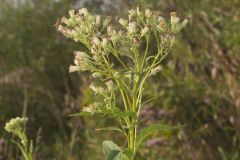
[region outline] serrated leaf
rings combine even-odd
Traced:
[[[144,128],[142,129],[137,137],[136,142],[136,148],[138,148],[145,138],[151,134],[155,132],[166,133],[164,134],[171,132],[176,129],[178,129],[182,126],[173,126],[158,124],[152,124],[152,125],[146,128]]]

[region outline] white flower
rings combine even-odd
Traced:
[[[129,33],[135,33],[137,29],[137,25],[135,21],[133,21],[129,23],[128,29]]]
[[[80,70],[80,68],[78,66],[70,65],[69,70],[70,73],[75,72]]]
[[[70,17],[73,18],[74,16],[74,10],[70,10],[69,13]]]
[[[167,25],[165,21],[166,20],[161,20],[158,25],[157,28],[161,31],[163,32],[166,31],[167,27]]]
[[[107,47],[108,40],[106,39],[108,38],[103,38],[102,41],[102,46],[103,48]]]
[[[139,7],[137,7],[136,12],[137,10],[137,15],[140,16],[141,16],[142,12],[141,13],[141,8]]]
[[[95,45],[99,45],[101,43],[99,39],[95,36],[95,37],[92,38],[93,44]]]
[[[95,94],[100,94],[100,95],[104,93],[104,89],[101,87],[96,87],[93,83],[89,86],[90,90],[91,88],[93,92],[94,90]]]
[[[122,18],[120,18],[119,21],[120,24],[125,27],[126,25],[127,27],[128,21]]]
[[[103,28],[107,27],[110,21],[111,21],[111,17],[109,15],[103,22]]]
[[[7,122],[5,126],[5,130],[11,133],[11,132],[15,134],[19,134],[17,133],[21,132],[19,133],[23,132],[24,126],[26,123],[28,119],[27,117],[21,117],[23,118],[17,117],[13,119],[12,119],[8,122]]]
[[[177,13],[176,12],[172,12],[170,14],[171,16],[171,20],[170,21],[172,26],[174,27],[179,23],[180,19],[177,15]]]
[[[93,114],[94,114],[95,110],[95,107],[92,105],[87,106],[89,107],[84,107],[83,110],[83,112],[87,112]]]
[[[149,75],[154,75],[160,71],[162,70],[162,66],[158,65],[160,66],[155,67],[157,68],[152,69]]]
[[[96,23],[95,21],[96,25],[100,25],[101,21],[101,17],[102,16],[98,15],[96,17]]]
[[[61,20],[61,22],[67,24],[68,25],[69,24],[69,20],[65,17],[64,16]]]
[[[74,53],[76,61],[77,60],[78,61],[82,61],[89,57],[86,52],[79,51],[75,51]],[[77,64],[76,63],[76,65],[77,65]]]
[[[114,81],[110,80],[105,83],[108,89],[108,90],[112,91],[113,89],[113,82]]]
[[[184,19],[181,25],[181,29],[185,27],[188,23],[188,19]]]
[[[89,15],[88,14],[88,10],[85,8],[83,8],[79,10],[79,14],[81,15],[82,14],[85,16]]]
[[[108,26],[107,29],[107,31],[108,35],[112,35],[113,33],[113,27],[112,26]]]
[[[158,22],[165,21],[165,20],[162,16],[158,16]]]
[[[145,36],[148,31],[149,31],[149,27],[147,25],[145,28],[144,26],[144,30],[143,28],[141,32],[141,37]]]
[[[148,7],[145,11],[145,14],[147,18],[151,17],[153,13],[153,11],[149,8]]]
[[[127,12],[129,12],[129,20],[133,19],[131,18],[134,17],[136,15],[136,11],[132,9],[131,9]]]
[[[92,74],[93,78],[96,78],[101,77],[101,74],[97,72],[95,72]]]

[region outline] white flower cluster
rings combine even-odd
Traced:
[[[161,67],[158,63],[163,56],[167,54],[175,39],[175,34],[179,33],[184,28],[189,21],[185,18],[181,23],[180,19],[175,12],[172,11],[170,20],[166,20],[159,11],[154,11],[150,8],[146,8],[143,12],[139,7],[128,11],[128,19],[121,18],[117,19],[120,25],[113,25],[111,17],[102,18],[102,17],[98,15],[94,16],[89,13],[86,8],[81,9],[77,12],[73,11],[74,10],[69,11],[69,18],[63,17],[61,23],[58,27],[58,30],[68,37],[85,45],[88,50],[84,52],[80,51],[76,51],[75,54],[74,65],[70,65],[69,72],[84,71],[90,71],[93,77],[101,79],[104,81],[112,79],[101,86],[97,86],[91,83],[90,88],[94,91],[96,95],[101,95],[105,99],[101,99],[101,103],[96,103],[83,109],[87,112],[93,113],[97,110],[101,110],[102,106],[107,110],[115,105],[114,82],[118,87],[120,84],[124,91],[128,90],[133,85],[131,83],[140,84],[140,74],[153,75],[160,71]],[[154,47],[159,51],[154,55],[149,55],[148,44]],[[116,83],[122,78],[124,82],[126,78],[129,84],[123,85],[126,82]],[[116,61],[121,67],[114,65]],[[151,38],[156,41],[152,44]],[[147,43],[147,46],[144,51],[145,43]]]
[[[172,33],[176,34],[185,27],[189,20],[185,19],[181,23],[179,18],[175,11],[170,14],[171,15],[170,24],[166,21],[164,17],[157,11],[153,11],[150,7],[143,11],[138,7],[129,11],[128,19],[119,18],[119,22],[122,27],[120,30],[117,30],[110,24],[111,20],[111,16],[104,19],[98,15],[94,16],[89,13],[86,8],[80,9],[76,14],[74,10],[69,11],[70,18],[63,17],[61,21],[61,25],[58,26],[58,30],[68,37],[73,39],[77,42],[80,42],[87,46],[90,52],[89,54],[82,52],[76,52],[75,57],[75,66],[70,66],[70,72],[91,70],[92,71],[102,65],[103,65],[104,61],[103,56],[109,54],[110,50],[114,46],[123,44],[124,42],[128,42],[133,44],[137,46],[140,44],[141,38],[148,35],[152,32],[159,35],[163,40],[168,42],[171,44],[174,40]]]
[[[5,126],[5,130],[9,132],[10,133],[18,134],[19,133],[23,132],[24,128],[24,126],[26,123],[28,119],[29,118],[24,117],[20,118],[21,117],[17,117],[13,119],[12,119],[8,122],[7,122]]]
[[[76,65],[72,65],[69,67],[69,71],[70,73],[72,72],[81,71],[85,71],[90,69],[91,67],[91,63],[89,55],[87,53],[79,51],[75,51],[75,55],[74,64]]]

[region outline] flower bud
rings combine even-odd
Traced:
[[[108,42],[107,38],[103,38],[102,41],[102,47],[105,48],[106,47]]]
[[[133,21],[129,23],[128,29],[129,33],[135,33],[137,30],[137,25],[135,21]]]
[[[107,31],[108,35],[112,35],[113,33],[113,27],[112,26],[108,26],[107,29]]]
[[[93,114],[94,114],[95,110],[95,106],[93,105],[89,105],[88,107],[84,107],[83,110],[83,112],[87,112]]]
[[[61,22],[67,25],[69,24],[69,20],[65,17],[64,16],[61,20]]]
[[[100,25],[101,21],[101,16],[97,15],[96,18],[96,22],[95,23],[96,25]]]
[[[74,52],[75,58],[75,59],[79,60],[83,60],[84,58],[88,57],[87,53],[85,52],[80,51],[76,51]]]
[[[21,117],[23,118],[17,117],[13,119],[12,119],[8,122],[7,122],[5,126],[5,130],[10,133],[18,134],[19,132],[23,132],[24,128],[24,126],[28,120],[28,118],[26,117]]]
[[[127,20],[120,18],[119,21],[120,24],[125,27],[126,25],[127,27],[128,21]]]
[[[166,20],[161,16],[158,16],[158,22],[161,22]]]
[[[109,16],[103,21],[103,28],[107,27],[112,18]]]
[[[162,68],[160,65],[156,67],[157,68],[152,69],[149,75],[154,75],[163,69]]]
[[[96,78],[101,77],[101,74],[97,72],[95,72],[92,74],[93,78]]]
[[[171,21],[170,19],[171,23],[171,25],[174,27],[179,23],[180,19],[177,15],[177,13],[176,12],[172,12],[170,13],[171,17]]]
[[[92,89],[95,93],[96,94],[100,94],[100,95],[104,93],[104,89],[101,87],[97,87],[93,84],[92,84],[89,86],[91,90]]]
[[[74,16],[74,10],[70,10],[69,13],[70,17],[73,18]]]
[[[136,15],[136,11],[132,9],[128,11],[129,13],[129,20],[130,20]]]
[[[78,66],[70,65],[69,69],[69,73],[75,72],[80,70],[80,68]]]
[[[95,45],[99,45],[101,43],[99,39],[97,37],[93,37],[92,40],[93,44]]]
[[[105,83],[108,89],[108,90],[112,91],[113,89],[113,82],[114,81],[110,80]]]
[[[147,18],[150,18],[152,16],[153,12],[150,8],[148,8],[145,10],[145,14]]]
[[[141,37],[145,36],[148,31],[149,31],[149,27],[147,26],[143,29],[142,29],[141,33]]]
[[[160,21],[157,27],[160,31],[165,32],[167,29],[167,25],[165,21],[166,20],[161,20],[163,21]]]
[[[184,19],[181,25],[181,28],[184,28],[188,23],[188,19]]]
[[[79,10],[79,14],[81,15],[82,14],[85,16],[89,15],[88,14],[88,10],[85,8],[83,8]]]
[[[137,9],[137,15],[140,16],[141,16],[142,12],[140,7],[137,7],[136,11]]]

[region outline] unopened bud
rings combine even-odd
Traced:
[[[102,47],[105,48],[106,47],[108,42],[107,38],[103,38],[102,41]]]
[[[108,90],[112,91],[113,89],[113,82],[114,81],[110,80],[105,83],[108,89]]]
[[[162,68],[160,65],[155,68],[153,69],[152,70],[149,75],[154,75],[163,69]]]
[[[92,74],[93,78],[96,78],[101,77],[101,74],[97,72],[95,72]]]
[[[69,13],[70,17],[73,18],[74,16],[74,10],[70,10]]]
[[[137,7],[136,11],[137,9],[137,15],[140,16],[141,16],[142,12],[140,7]]]
[[[101,21],[101,17],[102,16],[98,15],[96,17],[96,23],[95,21],[96,25],[100,25]]]
[[[149,27],[147,26],[143,29],[142,29],[141,33],[141,37],[145,36],[148,31],[149,31]]]
[[[181,28],[184,28],[188,23],[188,19],[184,19],[181,25]]]
[[[151,17],[153,13],[153,11],[149,8],[148,7],[145,11],[145,14],[147,18]]]
[[[129,23],[129,25],[128,29],[129,33],[135,33],[137,28],[136,29],[137,25],[135,21],[133,21]]]
[[[136,11],[132,9],[128,11],[129,13],[129,20],[130,20],[136,15]]]
[[[112,18],[109,16],[103,21],[103,28],[107,27]]]
[[[119,21],[120,24],[125,27],[126,25],[127,27],[128,21],[127,20],[120,18]]]
[[[85,8],[83,8],[79,10],[79,14],[81,15],[82,14],[85,16],[89,15],[88,14],[88,10]]]
[[[93,37],[92,40],[93,44],[95,45],[99,45],[101,43],[99,39],[97,37]]]
[[[67,24],[68,26],[69,20],[65,17],[64,16],[61,20],[61,22]]]
[[[172,12],[170,13],[171,17],[171,21],[170,19],[171,23],[172,24],[170,25],[175,26],[179,23],[180,19],[177,15],[177,13],[176,12]]]

